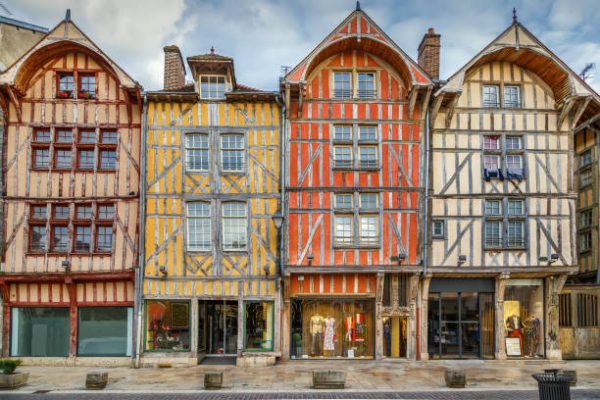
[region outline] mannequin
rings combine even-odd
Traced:
[[[513,314],[507,318],[506,323],[506,327],[508,332],[507,337],[515,337],[519,339],[521,354],[523,354],[523,334],[522,329],[523,331],[524,326],[519,316]]]
[[[311,335],[312,342],[311,351],[313,356],[321,356],[322,344],[324,319],[317,311],[316,314],[311,317],[310,322],[309,330]]]
[[[324,336],[324,344],[323,349],[328,352],[333,352],[335,349],[335,319],[329,316],[324,320],[325,327]]]
[[[530,357],[537,357],[537,350],[539,343],[539,335],[541,324],[540,320],[532,315],[527,319],[524,331],[527,343],[528,355]]]
[[[347,316],[346,319],[346,331],[345,340],[348,342],[352,342],[353,338],[353,317],[351,316]]]

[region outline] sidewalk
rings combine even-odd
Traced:
[[[397,361],[298,361],[282,363],[272,367],[242,368],[216,365],[174,368],[148,368],[136,369],[120,367],[112,368],[72,367],[20,367],[21,371],[30,373],[29,384],[16,392],[85,390],[85,377],[87,372],[102,369],[109,372],[109,384],[106,390],[144,392],[203,390],[203,374],[208,371],[224,371],[224,389],[234,391],[305,391],[311,388],[313,370],[333,369],[347,371],[347,388],[354,391],[401,391],[436,390],[445,388],[444,371],[448,367],[465,369],[467,376],[467,389],[533,389],[537,386],[531,374],[550,368],[575,369],[578,374],[578,388],[600,388],[600,361],[587,361],[551,362],[538,360],[532,361],[498,361],[465,360],[461,361],[435,361],[419,362]]]

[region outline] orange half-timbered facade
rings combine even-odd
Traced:
[[[422,246],[420,227],[424,217],[422,160],[423,150],[424,111],[433,86],[426,73],[413,61],[358,7],[302,61],[287,74],[281,86],[285,96],[287,124],[286,159],[286,239],[283,330],[282,335],[284,355],[294,359],[317,358],[379,358],[386,357],[415,358],[417,353],[417,302]]]
[[[67,17],[1,75],[1,101],[6,117],[3,169],[6,184],[3,192],[6,218],[0,280],[3,311],[2,356],[52,358],[59,362],[86,362],[81,357],[120,357],[124,364],[132,354],[133,342],[134,273],[138,255],[138,211],[141,113],[140,87],[87,37],[71,20],[67,11]]]

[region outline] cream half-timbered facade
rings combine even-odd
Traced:
[[[134,273],[138,255],[139,183],[141,108],[140,86],[95,45],[71,20],[67,11],[67,17],[32,48],[0,75],[2,104],[6,117],[6,129],[3,171],[6,183],[3,194],[6,217],[0,280],[3,309],[3,356],[34,357],[39,362],[48,362],[38,357],[54,359],[61,363],[97,363],[99,358],[82,359],[86,356],[121,357],[119,362],[129,365],[133,344]]]
[[[577,270],[576,216],[577,196],[574,180],[574,126],[588,110],[593,93],[569,68],[517,21],[454,75],[434,94],[431,107],[429,227],[428,261],[423,286],[424,295],[422,304],[424,329],[421,346],[423,358],[453,358],[560,357],[558,342],[558,295],[568,275]]]

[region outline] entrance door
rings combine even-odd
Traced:
[[[200,301],[199,306],[199,353],[203,353],[207,355],[237,355],[238,313],[238,301],[217,300],[219,301],[208,300],[210,301]]]
[[[407,324],[408,320],[407,317],[384,317],[383,322],[384,344],[384,354],[386,357],[401,358],[407,357],[407,332],[408,328]]]

